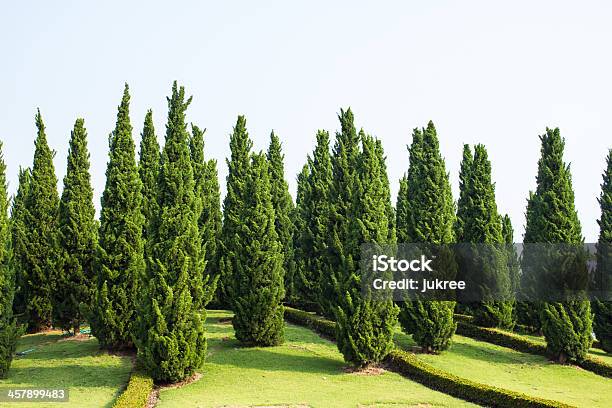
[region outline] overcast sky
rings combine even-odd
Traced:
[[[65,171],[69,134],[76,118],[82,116],[88,129],[96,207],[104,186],[108,134],[113,129],[124,82],[129,82],[132,97],[131,118],[137,144],[146,110],[152,107],[159,141],[164,141],[167,96],[175,79],[194,97],[187,119],[206,129],[206,155],[218,159],[223,195],[229,135],[239,113],[246,115],[248,130],[257,150],[266,148],[272,128],[281,137],[285,153],[286,175],[294,195],[297,175],[314,143],[317,128],[336,131],[339,108],[352,106],[358,126],[381,139],[386,150],[393,195],[398,191],[398,180],[406,170],[411,130],[434,120],[456,198],[462,143],[484,143],[492,162],[499,212],[509,213],[516,228],[515,240],[522,241],[526,197],[535,184],[540,135],[548,127],[559,127],[566,140],[566,160],[571,163],[577,207],[587,242],[597,239],[599,210],[597,201],[607,149],[612,147],[612,29],[612,6],[607,1],[509,1],[504,3],[488,1],[255,1],[148,1],[62,2],[34,1],[5,3],[0,14],[0,129],[11,192],[16,191],[18,166],[31,166],[35,134],[34,115],[37,106],[42,110],[50,146],[57,151],[55,164],[60,186]]]

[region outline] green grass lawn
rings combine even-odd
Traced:
[[[473,405],[427,388],[391,372],[375,375],[345,373],[343,360],[335,345],[307,329],[291,325],[287,325],[285,345],[269,348],[242,348],[234,337],[231,323],[220,323],[218,318],[230,316],[227,312],[209,311],[207,323],[209,347],[207,360],[201,370],[203,377],[198,381],[181,388],[161,390],[158,407],[229,407],[272,406],[295,407],[299,406],[320,407],[424,407],[435,406],[458,407]]]
[[[580,407],[609,407],[612,400],[612,381],[588,371],[572,366],[564,366],[550,362],[545,357],[523,353],[488,343],[461,336],[455,335],[450,349],[440,355],[419,354],[419,358],[437,368],[474,381],[543,398],[556,400]],[[396,342],[403,348],[409,348],[415,344],[410,336],[398,332]]]
[[[99,351],[97,342],[94,338],[82,341],[64,340],[59,332],[23,336],[19,341],[17,351],[36,349],[25,356],[14,358],[7,380],[0,380],[0,388],[69,388],[69,403],[44,403],[40,402],[28,403],[0,403],[2,407],[36,408],[57,407],[93,408],[110,407],[119,393],[128,381],[132,365],[130,358],[110,355]]]

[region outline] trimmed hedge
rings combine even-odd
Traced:
[[[389,354],[387,361],[391,368],[402,375],[407,377],[428,387],[458,398],[478,404],[493,407],[521,408],[532,407],[573,407],[560,402],[533,397],[520,393],[482,384],[458,377],[433,367],[420,360],[413,354],[399,350],[394,350]]]
[[[541,407],[571,408],[573,406],[554,401],[532,397],[524,394],[482,384],[458,377],[435,368],[418,359],[415,355],[396,349],[390,353],[386,360],[390,368],[402,375],[433,389],[464,400],[487,406],[508,408]],[[289,322],[309,328],[331,339],[335,339],[335,323],[310,313],[288,307],[285,307],[285,319]]]
[[[113,408],[141,408],[145,407],[149,396],[153,389],[153,381],[151,377],[141,372],[137,371],[137,372],[132,373],[126,390],[122,393],[113,406]]]
[[[336,340],[336,327],[335,322],[327,320],[312,313],[285,306],[285,311],[284,315],[286,320],[297,325],[304,326],[313,330],[333,340]]]
[[[457,326],[457,334],[509,348],[522,352],[540,355],[550,358],[550,354],[545,345],[534,341],[517,334],[505,332],[492,328],[481,327],[468,323],[463,320],[459,320]],[[612,366],[603,362],[587,356],[583,361],[573,363],[584,369],[608,378],[612,378]]]

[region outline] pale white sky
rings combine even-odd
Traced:
[[[587,242],[597,238],[599,188],[607,149],[612,147],[612,130],[608,119],[612,114],[612,6],[606,1],[416,1],[203,1],[7,2],[0,11],[0,138],[3,142],[11,193],[16,190],[18,166],[31,166],[35,133],[34,116],[36,107],[41,107],[51,147],[57,151],[55,163],[60,183],[65,172],[69,133],[77,117],[84,117],[89,136],[96,207],[104,185],[108,134],[113,128],[124,81],[130,84],[132,97],[131,114],[137,144],[146,110],[152,107],[159,139],[163,140],[167,107],[165,98],[175,78],[195,97],[187,119],[207,128],[206,153],[219,161],[221,183],[224,194],[229,134],[238,114],[246,114],[248,127],[256,149],[266,149],[271,128],[278,133],[284,144],[287,177],[294,194],[296,176],[313,146],[317,128],[336,131],[339,107],[353,107],[358,125],[384,141],[394,196],[398,188],[398,179],[408,167],[405,145],[410,142],[411,129],[434,119],[456,196],[462,143],[485,143],[492,161],[500,212],[509,212],[516,230],[515,240],[522,240],[527,191],[534,188],[540,135],[547,127],[559,126],[566,141],[566,160],[571,162],[578,210]]]

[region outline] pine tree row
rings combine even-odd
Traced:
[[[168,100],[168,117],[163,148],[158,143],[151,110],[146,113],[137,162],[129,109],[130,93],[126,84],[114,131],[109,136],[109,156],[99,221],[95,217],[85,121],[77,119],[71,134],[63,193],[59,196],[53,161],[40,111],[36,115],[37,135],[32,169],[20,169],[18,190],[13,199],[10,220],[4,162],[0,160],[0,374],[6,376],[22,323],[32,333],[53,326],[79,335],[81,325],[88,322],[102,349],[136,349],[141,363],[158,382],[175,382],[189,377],[202,363],[207,349],[204,328],[207,303],[232,310],[236,338],[247,346],[273,346],[284,342],[283,302],[312,310],[336,321],[338,347],[347,361],[359,367],[382,361],[393,346],[393,334],[398,323],[427,352],[438,353],[449,347],[456,327],[454,311],[472,314],[478,325],[511,329],[517,320],[543,330],[549,349],[562,361],[583,359],[592,342],[592,329],[606,351],[612,347],[612,307],[604,289],[592,303],[584,296],[556,302],[527,302],[515,300],[538,285],[525,263],[529,250],[520,261],[513,244],[513,230],[509,217],[498,213],[487,150],[483,145],[464,146],[458,202],[454,202],[434,123],[413,131],[406,174],[402,178],[395,208],[392,204],[385,155],[381,142],[356,127],[351,109],[339,111],[340,128],[332,144],[328,131],[317,131],[315,148],[300,172],[295,206],[289,193],[280,138],[272,131],[267,152],[253,152],[244,117],[239,116],[230,138],[226,197],[221,211],[217,163],[204,157],[205,131],[192,123],[189,130],[185,115],[191,100],[175,82]],[[417,298],[399,303],[363,290],[362,244],[381,249],[397,243],[434,244],[438,278],[481,281],[477,303],[470,299],[436,300]],[[564,142],[556,128],[543,135],[536,190],[528,199],[525,243],[581,243],[583,239],[575,207],[569,167],[563,161]],[[602,186],[597,275],[562,278],[592,279],[593,288],[611,287],[612,196],[612,151]],[[452,249],[455,242],[467,246],[470,257]]]

